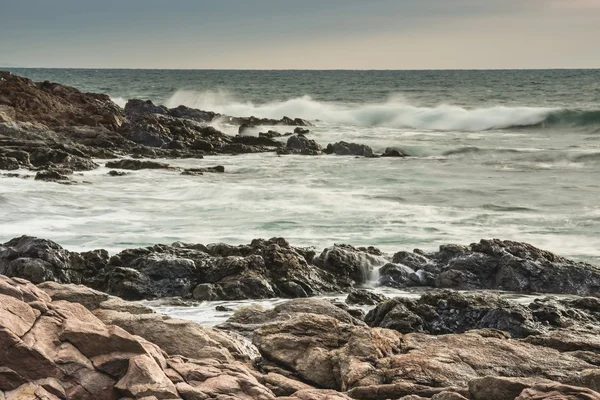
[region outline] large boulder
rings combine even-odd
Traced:
[[[322,153],[322,148],[316,141],[307,138],[303,135],[299,134],[294,134],[288,138],[285,148],[278,149],[278,154],[293,154],[314,155],[318,155]]]

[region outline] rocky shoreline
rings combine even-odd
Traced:
[[[0,245],[0,335],[0,392],[5,398],[76,399],[192,399],[225,398],[266,399],[278,397],[301,399],[448,399],[453,400],[600,399],[600,300],[596,296],[599,267],[569,260],[523,243],[487,239],[469,246],[445,245],[433,254],[417,250],[387,255],[376,249],[337,245],[317,253],[314,249],[293,247],[283,239],[255,240],[247,246],[173,244],[126,250],[111,257],[105,250],[73,253],[50,241],[24,236]],[[161,298],[167,295],[200,300],[268,298],[278,296],[292,299],[269,310],[250,305],[239,309],[216,329],[158,314],[143,305],[121,299]],[[432,285],[419,299],[389,298],[358,289],[380,269],[379,284],[408,287]],[[571,298],[540,297],[527,306],[504,299],[494,292],[478,289],[516,289],[526,293],[539,292],[577,295]],[[307,297],[329,292],[348,292],[347,305]],[[357,304],[370,304],[374,307],[366,316],[351,307]],[[468,273],[469,279],[447,279]],[[449,288],[473,290],[462,293]]]
[[[275,152],[280,155],[293,154],[313,155],[330,154],[377,157],[369,146],[343,142],[329,144],[325,149],[304,135],[310,133],[311,122],[298,118],[273,119],[250,117],[232,117],[208,111],[192,109],[182,105],[171,109],[155,105],[149,100],[131,99],[123,109],[113,102],[107,95],[82,92],[74,88],[46,81],[38,83],[0,70],[0,170],[12,171],[7,176],[28,177],[14,172],[25,168],[37,172],[36,179],[61,183],[75,183],[71,178],[74,172],[92,170],[99,167],[97,159],[148,158],[186,158],[201,159],[209,155]],[[271,130],[251,135],[250,131],[274,126],[294,131],[284,134]],[[129,169],[156,168],[169,169],[169,166],[149,161]],[[239,134],[229,135],[215,128],[215,124],[235,126]],[[388,157],[405,157],[401,150],[389,148],[381,156]],[[213,172],[204,167],[183,172],[189,175],[200,175],[204,172]],[[121,160],[120,163],[131,164],[132,160]]]

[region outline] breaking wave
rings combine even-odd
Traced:
[[[478,131],[526,127],[579,126],[600,125],[600,111],[573,110],[541,107],[519,107],[497,106],[478,108],[469,108],[453,105],[440,105],[433,107],[421,107],[410,105],[399,96],[391,97],[388,101],[370,104],[346,104],[322,102],[312,99],[309,95],[280,101],[258,104],[240,101],[223,91],[213,91],[201,92],[181,90],[173,94],[164,104],[170,108],[183,104],[190,107],[236,116],[251,116],[271,118],[280,118],[284,116],[298,117],[310,120],[320,120],[331,123],[361,126],[448,131]]]

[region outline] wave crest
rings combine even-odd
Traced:
[[[280,118],[284,116],[298,117],[309,120],[320,120],[331,123],[360,126],[445,131],[480,131],[524,127],[546,127],[558,125],[585,126],[600,123],[600,111],[586,111],[539,107],[519,107],[497,106],[472,109],[454,105],[440,105],[433,107],[419,107],[408,104],[401,96],[394,96],[385,102],[369,104],[342,104],[317,101],[308,96],[304,96],[281,101],[259,104],[239,101],[226,91],[215,91],[199,92],[187,90],[180,90],[173,94],[164,105],[173,108],[182,104],[190,107],[218,112],[223,114],[249,117]]]

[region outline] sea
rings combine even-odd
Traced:
[[[13,69],[9,71],[40,81],[48,80],[76,87],[84,91],[106,93],[121,107],[131,98],[149,99],[172,108],[181,105],[237,116],[305,118],[314,124],[308,136],[324,146],[341,140],[369,145],[377,153],[393,146],[410,156],[405,158],[359,158],[344,156],[280,156],[270,153],[169,160],[170,165],[188,167],[224,165],[227,173],[186,177],[170,171],[140,171],[121,177],[110,177],[104,167],[75,178],[88,183],[68,186],[15,178],[0,178],[0,243],[24,234],[50,239],[73,251],[104,248],[113,254],[126,248],[173,242],[246,244],[255,238],[285,237],[292,245],[323,248],[339,243],[375,246],[388,253],[417,248],[432,251],[444,243],[469,244],[483,239],[498,238],[525,242],[577,260],[600,264],[600,70],[310,71],[43,69]],[[284,134],[290,127],[261,127],[244,134],[275,129]],[[233,135],[237,127],[215,123],[216,127]]]

